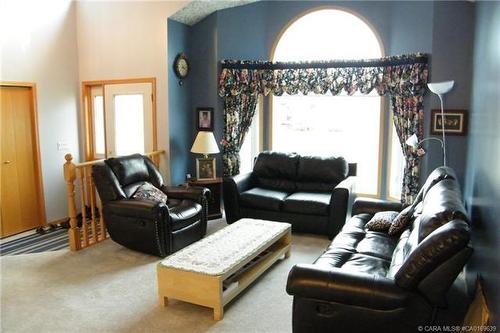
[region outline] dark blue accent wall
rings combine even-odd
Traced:
[[[366,1],[264,1],[257,3],[223,10],[215,13],[191,28],[190,37],[190,46],[192,61],[204,67],[192,72],[192,106],[212,106],[216,108],[215,133],[218,142],[222,135],[223,124],[222,103],[216,94],[217,88],[218,61],[222,59],[269,59],[275,40],[290,21],[306,12],[318,8],[332,7],[343,8],[361,15],[379,34],[386,55],[392,55],[419,52],[431,53],[431,68],[430,77],[432,81],[456,79],[456,89],[446,96],[445,108],[467,109],[469,105],[471,71],[470,66],[472,55],[474,4],[468,2]],[[462,184],[465,167],[467,137],[448,137],[448,164],[456,170]],[[426,177],[434,168],[442,163],[442,154],[439,146],[431,142],[428,147],[428,153],[422,160],[422,179]],[[439,106],[437,97],[428,93],[425,98],[425,137],[430,134],[430,110]],[[269,118],[269,105],[267,97],[264,104],[264,122],[267,123]],[[265,129],[264,134],[264,148],[268,148],[269,137]],[[383,170],[387,169],[387,146],[385,152]],[[391,125],[387,121],[383,131],[387,135]],[[387,100],[385,111],[387,115],[389,104]],[[217,170],[221,171],[220,156]],[[341,32],[317,32],[323,34]],[[383,182],[383,189],[387,185]]]
[[[468,267],[469,281],[473,281],[478,273],[484,278],[484,289],[489,307],[492,311],[494,324],[500,327],[500,179],[500,101],[499,97],[500,89],[500,2],[477,2],[474,50],[473,72],[469,138],[465,187],[464,194],[467,208],[472,218],[473,237],[472,242],[475,251]]]
[[[193,131],[192,124],[194,120],[191,103],[190,95],[192,83],[191,75],[183,81],[183,85],[179,85],[179,80],[176,76],[173,69],[173,63],[177,54],[183,52],[190,56],[189,47],[189,27],[183,24],[173,21],[169,19],[167,24],[168,36],[168,62],[167,66],[168,74],[168,92],[169,128],[170,160],[171,180],[172,184],[178,184],[184,181],[187,170],[188,172],[191,155],[189,151],[191,147]]]
[[[190,35],[190,50],[192,66],[191,81],[192,79],[192,87],[190,97],[192,105],[192,113],[195,114],[197,107],[213,107],[215,115],[214,122],[214,134],[217,142],[220,142],[222,135],[222,107],[218,106],[219,100],[217,93],[217,79],[218,75],[217,62],[217,47],[218,43],[217,28],[217,17],[218,13],[216,12],[192,27]],[[217,160],[216,172],[220,176],[222,168],[221,163],[220,154],[214,155]],[[190,167],[191,172],[195,177],[195,158],[198,156],[192,155]],[[195,118],[191,124],[192,134],[193,141],[197,133],[196,122]]]
[[[474,31],[474,19],[475,7],[473,3],[461,1],[452,3],[446,2],[435,2],[432,37],[431,72],[430,78],[432,82],[455,80],[455,84],[452,90],[444,96],[444,109],[469,109],[471,89]],[[464,184],[467,149],[467,136],[447,135],[447,163],[456,171],[460,184]],[[442,164],[442,152],[439,144],[431,141],[428,145],[428,156],[432,157],[423,161],[423,174],[430,173],[434,168]],[[430,109],[440,109],[439,97],[429,92],[426,105],[427,109],[425,124],[425,135],[430,136]],[[453,23],[460,22],[460,24]]]

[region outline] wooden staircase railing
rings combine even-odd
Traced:
[[[74,252],[108,239],[105,222],[102,216],[102,206],[92,178],[92,165],[104,161],[98,160],[80,163],[72,163],[73,158],[70,153],[64,156],[66,161],[63,167],[64,171],[64,177],[66,184],[68,204],[68,214],[70,227],[68,233],[70,248]],[[152,159],[156,166],[159,166],[159,156],[165,152],[162,150],[144,154]]]

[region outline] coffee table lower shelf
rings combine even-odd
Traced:
[[[264,272],[283,256],[287,259],[290,255],[291,239],[291,232],[289,231],[269,246],[261,251],[243,261],[223,275],[210,275],[162,266],[160,263],[157,268],[159,299],[160,305],[167,306],[169,298],[180,300],[195,304],[213,308],[214,316],[214,320],[221,320],[223,317],[223,307],[238,295]],[[229,288],[225,293],[223,290],[223,282],[264,251],[270,251],[265,258],[255,264],[238,276],[237,280],[237,286],[234,288]]]

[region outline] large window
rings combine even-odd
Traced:
[[[240,173],[247,173],[253,171],[254,160],[260,152],[260,133],[259,129],[261,108],[261,104],[257,103],[254,117],[250,128],[246,135],[242,146],[240,150]]]
[[[392,129],[390,147],[390,158],[388,178],[388,197],[391,199],[399,200],[401,197],[402,184],[404,171],[405,161],[403,154],[401,145],[394,125],[393,126],[392,117],[391,118],[391,124],[390,126]]]
[[[358,178],[357,192],[375,196],[380,194],[382,131],[383,126],[381,122],[383,110],[381,98],[374,92],[368,96],[357,93],[352,97],[344,93],[338,96],[316,94],[272,97],[272,133],[271,141],[272,149],[277,151],[296,152],[302,154],[345,157],[348,162],[357,162]],[[382,48],[373,30],[360,18],[345,11],[334,9],[323,9],[304,15],[288,27],[277,42],[272,61],[300,61],[379,58],[383,56]]]

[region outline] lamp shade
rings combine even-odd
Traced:
[[[414,147],[412,148],[417,148],[419,143],[418,139],[416,135],[417,134],[413,134],[407,139],[405,143],[409,146]]]
[[[206,155],[219,153],[220,151],[216,142],[213,132],[205,131],[199,131],[197,135],[190,151],[193,153],[197,153]]]
[[[435,83],[428,83],[427,85],[430,90],[435,94],[439,95],[443,95],[447,93],[453,88],[454,84],[454,80],[450,80],[452,81],[447,81]]]

